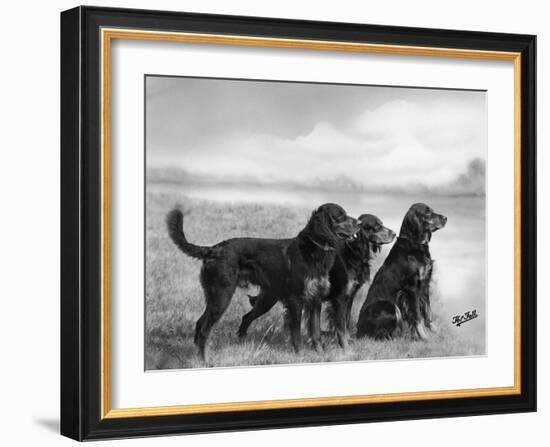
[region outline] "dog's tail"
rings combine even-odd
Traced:
[[[183,212],[177,208],[170,211],[167,216],[166,221],[168,232],[172,240],[180,250],[189,256],[200,259],[208,258],[211,252],[211,248],[209,247],[199,246],[188,242],[183,231]]]

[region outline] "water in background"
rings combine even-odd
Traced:
[[[185,194],[189,197],[227,203],[236,202],[270,203],[312,209],[326,202],[339,203],[352,216],[368,213],[378,216],[386,226],[399,233],[402,220],[410,205],[417,202],[424,202],[433,208],[435,212],[443,214],[449,218],[446,227],[432,235],[430,250],[435,263],[434,272],[435,296],[449,321],[452,316],[476,309],[479,315],[477,319],[469,322],[457,329],[465,330],[480,337],[485,337],[486,308],[486,197],[471,197],[398,195],[377,193],[336,193],[328,191],[307,191],[291,189],[259,187],[255,188],[223,185],[223,187],[185,185]],[[390,247],[385,246],[380,256],[381,260],[386,257]],[[162,190],[162,183],[147,187]]]

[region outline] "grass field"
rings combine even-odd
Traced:
[[[225,239],[241,236],[282,238],[295,236],[305,224],[310,214],[310,209],[246,203],[234,204],[186,198],[176,185],[157,188],[154,184],[147,187],[146,210],[146,288],[145,361],[147,370],[162,369],[303,363],[477,355],[485,352],[484,340],[477,334],[461,330],[451,325],[451,315],[445,311],[444,300],[437,291],[437,263],[434,275],[433,307],[439,331],[427,341],[417,341],[405,338],[388,341],[357,340],[345,351],[340,348],[334,338],[329,335],[324,337],[325,352],[318,353],[310,349],[304,336],[304,348],[300,354],[295,354],[290,346],[284,326],[282,305],[278,304],[267,314],[253,323],[246,341],[240,342],[236,334],[242,315],[250,309],[245,289],[237,291],[229,308],[212,332],[207,349],[208,364],[203,363],[198,357],[193,342],[194,324],[204,309],[204,300],[199,280],[200,261],[191,259],[178,250],[168,237],[164,221],[167,212],[178,203],[188,212],[184,223],[186,235],[190,241],[203,245],[211,245]],[[367,291],[366,286],[355,300],[352,319],[354,324]],[[377,270],[387,252],[383,253],[373,264],[373,273]]]

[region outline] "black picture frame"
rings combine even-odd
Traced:
[[[92,7],[78,7],[61,13],[61,389],[61,434],[79,440],[292,427],[505,413],[536,411],[536,99],[536,36],[525,35],[293,20]],[[521,392],[514,395],[343,405],[179,415],[117,418],[102,418],[101,401],[101,216],[100,151],[101,125],[100,56],[101,50],[100,29],[104,27],[313,40],[334,41],[514,52],[521,54]]]

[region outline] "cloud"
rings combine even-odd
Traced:
[[[486,124],[485,94],[481,92],[289,83],[230,81],[170,78],[160,81],[153,78],[147,101],[147,166],[179,166],[189,172],[221,178],[254,179],[261,182],[298,183],[332,182],[343,179],[350,184],[399,189],[415,184],[429,189],[457,181],[469,161],[478,158],[484,163],[486,148],[485,128]],[[456,183],[455,188],[469,189]]]

